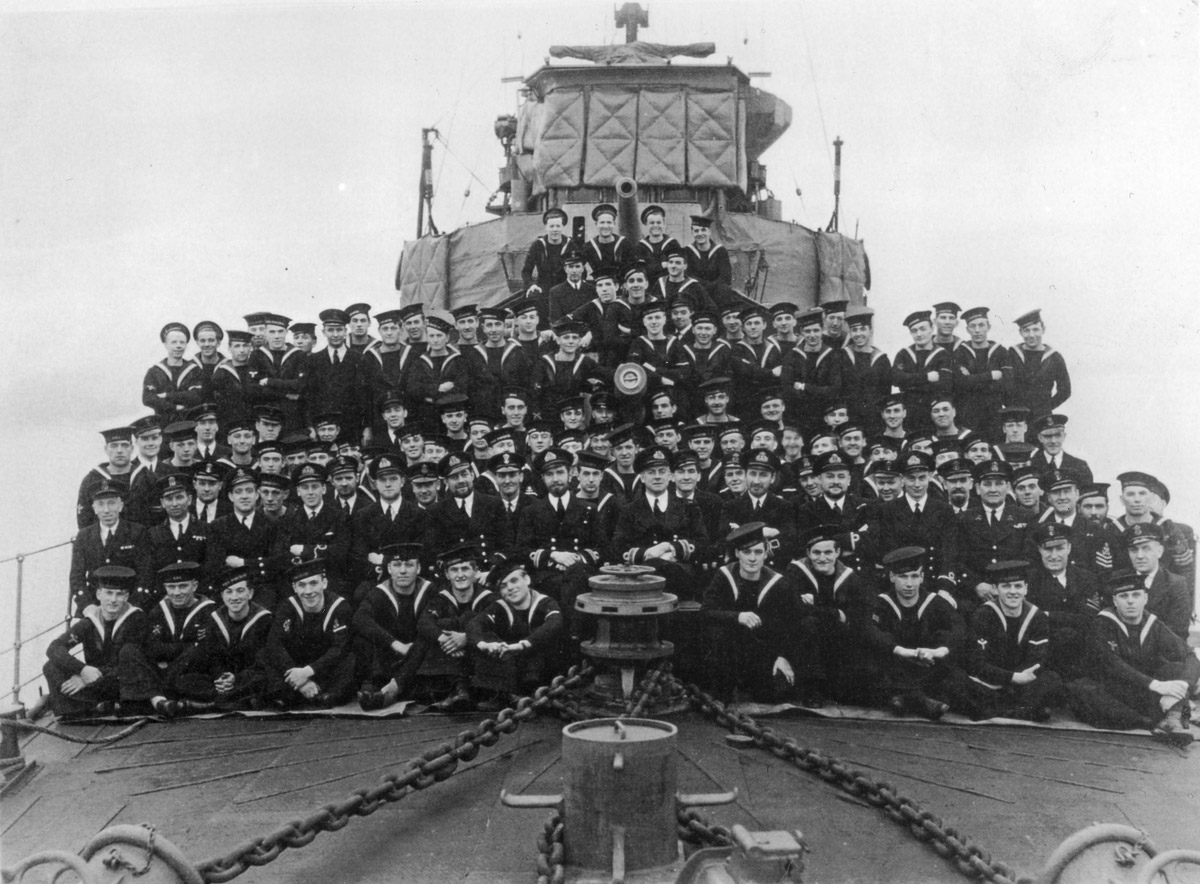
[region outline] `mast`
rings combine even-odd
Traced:
[[[428,212],[428,224],[430,233],[437,235],[438,231],[432,217],[433,182],[432,177],[432,144],[431,136],[437,137],[439,133],[436,128],[422,128],[422,155],[419,187],[417,233],[418,239],[425,235],[425,219]]]
[[[841,150],[844,142],[838,135],[834,142],[835,152],[834,175],[834,189],[835,203],[832,216],[828,228],[828,232],[838,232],[840,205],[841,157]]]

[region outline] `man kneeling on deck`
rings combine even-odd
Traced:
[[[278,607],[266,646],[260,654],[258,664],[264,671],[264,699],[286,708],[305,705],[329,708],[345,702],[353,693],[355,662],[350,646],[351,607],[343,598],[329,591],[323,559],[315,559],[292,566],[289,576],[294,594]]]
[[[799,594],[790,579],[766,566],[768,542],[764,535],[765,522],[750,522],[731,531],[725,539],[737,560],[718,569],[704,593],[701,610],[715,629],[711,644],[715,657],[713,672],[714,691],[728,701],[736,688],[746,689],[756,701],[777,701],[789,698],[796,690],[795,662],[801,649],[798,628],[801,619]],[[815,686],[808,684],[805,691],[813,691]]]
[[[901,547],[883,555],[882,564],[887,569],[891,590],[878,595],[867,631],[867,642],[878,655],[890,711],[898,715],[914,712],[932,720],[939,720],[949,707],[942,699],[963,689],[966,676],[959,667],[965,636],[965,628],[954,606],[942,594],[928,592],[923,588],[926,551],[923,547]]]
[[[466,626],[468,643],[482,655],[476,662],[473,682],[477,688],[511,694],[531,690],[548,682],[552,674],[551,669],[559,653],[559,643],[563,627],[561,611],[553,599],[533,589],[525,565],[519,561],[508,561],[494,569],[491,575],[491,584],[498,588],[501,598],[493,602]],[[481,703],[479,708],[486,709],[489,704]]]
[[[147,613],[147,636],[141,645],[127,645],[120,652],[121,701],[133,703],[147,703],[160,715],[166,718],[207,708],[207,703],[182,698],[175,683],[181,674],[191,669],[206,635],[215,606],[212,601],[197,595],[201,567],[196,562],[174,562],[159,569],[158,575],[165,597]]]
[[[1173,745],[1189,745],[1194,738],[1190,730],[1190,699],[1196,699],[1200,685],[1200,662],[1185,644],[1159,617],[1146,611],[1148,596],[1142,575],[1129,571],[1114,573],[1107,582],[1113,605],[1099,612],[1089,641],[1094,675],[1068,684],[1068,701],[1076,717],[1095,727],[1151,729],[1154,735]]]
[[[429,645],[418,633],[418,620],[424,605],[432,594],[432,583],[420,577],[423,543],[398,543],[384,546],[381,550],[385,580],[371,588],[354,614],[355,646],[359,666],[367,670],[358,694],[359,705],[366,711],[381,709],[407,697]]]
[[[111,713],[120,695],[118,663],[122,647],[140,644],[146,633],[146,614],[139,608],[128,603],[136,578],[136,571],[122,566],[104,565],[93,570],[92,575],[96,582],[95,603],[85,606],[81,617],[62,635],[52,641],[47,650],[48,659],[43,668],[50,692],[50,704],[57,715],[64,717]],[[82,645],[83,659],[78,659],[70,651]]]
[[[272,613],[253,600],[254,592],[249,570],[243,567],[225,569],[214,581],[223,603],[209,611],[205,638],[195,651],[188,654],[175,681],[175,690],[186,700],[211,703],[223,710],[258,706],[264,675],[255,664],[259,653],[266,643],[272,620]]]

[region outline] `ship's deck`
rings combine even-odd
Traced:
[[[25,755],[43,766],[34,778],[2,800],[4,864],[36,851],[51,848],[79,850],[93,834],[113,823],[150,823],[198,863],[377,781],[380,775],[483,718],[476,714],[382,719],[220,719],[151,724],[112,746],[80,746],[40,735],[23,740]],[[897,721],[850,721],[786,715],[769,721],[778,732],[843,759],[908,796],[1023,873],[1033,873],[1064,837],[1094,822],[1122,822],[1146,830],[1161,848],[1195,846],[1195,821],[1200,818],[1200,770],[1187,753],[1132,734]],[[446,780],[282,855],[275,863],[246,872],[246,882],[360,882],[533,881],[536,837],[549,811],[508,809],[499,803],[500,791],[550,793],[561,790],[560,720],[547,714],[524,724]],[[801,829],[810,848],[804,880],[812,882],[922,882],[963,880],[948,863],[868,804],[761,751],[728,747],[724,730],[694,712],[668,717],[680,727],[680,789],[707,793],[737,787],[737,804],[701,809],[710,821],[756,829]],[[74,726],[67,732],[90,737],[115,733],[121,725]]]

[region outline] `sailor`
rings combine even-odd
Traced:
[[[359,352],[364,352],[376,346],[381,342],[370,334],[371,308],[369,304],[359,302],[350,305],[345,310],[348,333],[346,337],[346,345],[352,350]],[[380,315],[376,315],[376,322],[382,325]]]
[[[249,383],[248,394],[251,402],[257,405],[271,405],[279,409],[282,415],[282,426],[290,431],[300,429],[307,425],[303,396],[307,386],[307,355],[285,341],[290,318],[277,314],[264,314],[267,342],[251,355],[247,371]]]
[[[462,453],[450,452],[438,463],[438,471],[445,485],[447,496],[433,505],[423,520],[425,553],[429,562],[436,562],[449,548],[462,543],[471,543],[478,548],[481,563],[490,567],[505,559],[503,544],[504,507],[496,497],[477,493],[474,489],[475,473],[470,459]]]
[[[1068,470],[1075,474],[1079,482],[1089,485],[1093,480],[1093,475],[1090,467],[1086,461],[1063,450],[1066,434],[1067,416],[1060,414],[1046,414],[1035,419],[1031,428],[1036,435],[1040,448],[1033,456],[1033,463],[1039,470]]]
[[[407,385],[408,393],[418,405],[414,419],[417,423],[431,426],[437,423],[436,401],[441,396],[454,393],[468,394],[470,386],[471,370],[465,357],[457,350],[449,346],[449,335],[453,328],[453,324],[439,314],[426,317],[425,328],[427,348],[414,363]]]
[[[666,263],[666,275],[660,277],[652,290],[651,300],[660,300],[666,303],[678,303],[682,298],[691,308],[693,313],[715,310],[715,303],[703,283],[688,274],[688,262],[690,251],[676,245],[668,248],[663,252]],[[635,298],[629,298],[631,305],[636,307]]]
[[[774,302],[770,307],[773,332],[768,336],[785,352],[799,343],[800,339],[796,331],[796,323],[799,307],[794,303],[786,301]]]
[[[1188,639],[1194,604],[1193,593],[1184,578],[1160,566],[1165,551],[1163,530],[1157,523],[1134,523],[1125,530],[1124,540],[1130,564],[1147,593],[1146,609],[1148,613],[1156,615],[1164,625],[1182,639]]]
[[[328,466],[330,483],[333,489],[331,503],[339,508],[350,522],[353,550],[354,525],[353,521],[354,515],[374,502],[374,493],[367,489],[363,483],[363,468],[358,458],[346,455],[339,455],[331,460]],[[354,580],[353,569],[353,560],[350,562],[350,579]]]
[[[219,426],[217,416],[218,412],[216,404],[212,402],[204,402],[190,410],[186,415],[189,420],[194,422],[197,447],[195,457],[196,462],[200,463],[219,460],[228,456],[230,452],[228,446],[218,441],[217,436]]]
[[[840,399],[843,393],[843,375],[848,360],[840,349],[833,349],[826,343],[823,333],[823,311],[819,308],[813,308],[800,314],[796,322],[801,338],[801,343],[791,348],[783,358],[782,381],[787,397],[788,409],[806,424],[803,428],[811,432],[818,417],[832,400]]]
[[[184,359],[184,353],[191,338],[191,332],[183,323],[172,322],[165,325],[160,332],[160,338],[166,350],[164,359],[150,367],[143,380],[142,403],[152,409],[165,422],[171,421],[202,401],[205,382],[204,371],[193,361]]]
[[[889,590],[877,596],[867,628],[867,642],[876,657],[889,710],[896,715],[915,713],[931,720],[939,720],[949,708],[942,698],[955,692],[966,677],[960,666],[966,637],[964,626],[954,606],[942,594],[928,591],[924,586],[929,552],[922,547],[901,547],[889,551],[880,559],[890,582]]]
[[[865,644],[867,627],[874,603],[874,596],[858,572],[846,565],[842,548],[847,535],[838,524],[814,525],[801,536],[798,555],[787,567],[787,575],[796,587],[800,604],[798,614],[800,639],[798,676],[801,703],[814,709],[823,706],[827,696],[839,702],[871,706],[883,700],[877,691],[878,677]]]
[[[531,382],[532,364],[526,351],[521,345],[505,337],[505,310],[499,307],[484,307],[479,311],[484,340],[467,351],[474,361],[476,382],[468,393],[474,410],[494,420],[500,415],[503,403],[502,390],[513,387],[527,388]]]
[[[74,607],[75,616],[81,616],[85,609],[96,601],[95,592],[98,585],[96,576],[97,568],[116,565],[131,569],[134,573],[134,579],[126,588],[127,592],[149,590],[154,582],[149,549],[144,527],[123,517],[125,489],[117,484],[104,481],[95,486],[91,493],[91,505],[96,521],[79,532],[73,545],[69,575],[69,588]]]
[[[195,498],[192,507],[192,513],[198,524],[209,525],[218,518],[231,512],[232,507],[229,501],[222,493],[224,483],[229,473],[229,469],[225,464],[215,461],[193,465],[190,474]]]
[[[583,324],[587,328],[581,345],[585,353],[591,354],[605,369],[612,369],[623,359],[634,325],[634,315],[628,304],[617,298],[618,272],[613,266],[603,266],[596,269],[593,274],[594,298],[570,312],[568,318]]]
[[[481,493],[496,494],[504,509],[504,519],[501,543],[503,548],[517,547],[519,525],[527,508],[539,499],[529,489],[525,489],[527,467],[525,458],[514,452],[503,452],[494,456],[489,460],[487,474],[491,480],[481,479],[478,487]],[[484,481],[490,488],[484,487]]]
[[[134,443],[137,453],[135,466],[142,466],[156,477],[168,471],[165,458],[160,457],[162,442],[162,426],[157,415],[151,414],[135,420],[132,424]]]
[[[437,465],[431,462],[423,462],[414,466],[408,473],[413,502],[418,513],[423,516],[438,502],[441,492],[442,484],[439,477]]]
[[[691,300],[683,293],[670,298],[667,302],[670,320],[670,333],[683,345],[687,345],[693,342],[694,338],[692,330],[692,318],[696,310]]]
[[[261,515],[272,524],[276,523],[289,511],[288,496],[291,489],[289,477],[280,473],[267,473],[260,470],[255,474],[258,481],[258,508]],[[261,596],[274,601],[277,597],[260,589]]]
[[[1123,529],[1109,514],[1108,483],[1092,483],[1081,488],[1077,505],[1083,524],[1083,529],[1095,554],[1094,560],[1078,562],[1081,567],[1098,576],[1103,576],[1118,566],[1124,571],[1124,562],[1121,552],[1123,548]]]
[[[197,459],[197,443],[195,433],[195,422],[190,420],[178,420],[166,426],[163,431],[164,437],[172,455],[169,465],[172,470],[179,471],[190,469]]]
[[[253,411],[254,417],[254,430],[259,443],[268,442],[277,442],[282,434],[284,415],[282,409],[272,405],[261,405],[255,407]]]
[[[543,352],[544,337],[539,333],[540,309],[536,300],[532,297],[528,297],[512,306],[516,335],[510,338],[523,349],[529,363],[531,371]]]
[[[362,501],[351,517],[348,534],[351,539],[348,573],[348,585],[353,587],[352,606],[357,608],[367,590],[384,578],[384,547],[418,542],[422,533],[421,516],[414,504],[404,498],[405,468],[400,458],[388,451],[369,461],[368,472],[377,497],[375,501]]]
[[[969,337],[951,350],[956,371],[954,382],[955,395],[960,404],[962,420],[966,425],[984,432],[991,438],[997,432],[996,419],[1013,380],[1012,356],[1009,349],[989,339],[991,327],[988,308],[980,306],[963,311],[962,315]]]
[[[933,343],[953,354],[956,349],[963,341],[955,333],[960,322],[959,314],[964,311],[954,302],[946,301],[932,305],[932,309],[935,331],[933,338]]]
[[[741,314],[745,307],[745,302],[741,300],[730,300],[721,306],[718,311],[721,322],[721,336],[731,347],[744,338],[742,326]]]
[[[512,694],[529,691],[549,680],[558,657],[563,625],[562,613],[552,598],[534,589],[526,563],[515,559],[496,567],[490,583],[499,596],[466,624],[468,645],[478,654],[474,668],[473,683],[477,689]]]
[[[1150,728],[1155,736],[1173,745],[1186,746],[1194,739],[1189,729],[1190,699],[1195,699],[1200,681],[1200,663],[1183,640],[1147,609],[1149,596],[1139,575],[1118,571],[1109,578],[1106,587],[1112,603],[1098,614],[1089,640],[1094,663],[1089,675],[1068,684],[1067,700],[1076,718],[1097,728]]]
[[[135,430],[130,426],[122,426],[101,431],[107,460],[89,471],[80,484],[77,500],[77,525],[80,530],[97,521],[92,504],[92,492],[103,483],[123,489],[127,497],[134,473],[132,436]]]
[[[293,592],[276,610],[266,646],[258,659],[264,677],[263,692],[265,699],[284,708],[307,706],[330,708],[345,702],[354,692],[355,658],[350,645],[352,633],[350,605],[341,597],[329,591],[324,561],[316,559],[291,566],[288,576]]]
[[[316,343],[316,323],[304,322],[294,322],[289,325],[288,329],[291,339],[291,345],[306,355],[312,353]]]
[[[845,321],[849,301],[840,299],[823,302],[820,306],[824,318],[823,339],[826,345],[836,350],[844,348],[848,339],[848,333]]]
[[[180,698],[175,689],[175,681],[178,675],[192,666],[199,647],[205,639],[210,617],[215,608],[213,601],[197,595],[202,568],[196,561],[171,562],[156,573],[165,597],[148,610],[145,639],[140,643],[124,645],[119,656],[120,700],[133,708],[138,704],[147,704],[159,715],[167,719],[201,709],[188,700]]]
[[[1073,551],[1072,531],[1057,522],[1049,521],[1038,524],[1031,534],[1039,555],[1039,561],[1029,569],[1028,584],[1029,601],[1047,614],[1050,620],[1051,640],[1047,665],[1067,678],[1079,677],[1086,672],[1086,639],[1096,614],[1107,602],[1099,579],[1090,572],[1070,562]]]
[[[846,320],[848,331],[847,345],[843,348],[846,358],[843,368],[843,394],[848,401],[854,416],[873,432],[881,430],[881,403],[891,392],[891,362],[887,354],[873,345],[873,310],[859,305],[847,309]]]
[[[837,543],[845,565],[856,569],[860,567],[860,536],[866,528],[867,515],[864,501],[859,495],[850,493],[853,463],[842,451],[830,451],[812,458],[812,470],[820,485],[821,494],[817,498],[801,502],[797,511],[797,530],[803,534],[822,526],[836,526],[841,533]]]
[[[382,547],[384,580],[373,586],[356,609],[353,617],[355,656],[364,677],[358,691],[358,703],[364,711],[379,710],[409,696],[418,671],[428,649],[428,642],[418,634],[417,623],[425,604],[433,596],[433,583],[420,577],[423,549],[419,543],[401,543]]]
[[[666,331],[666,303],[655,301],[642,306],[638,312],[638,319],[642,332],[629,344],[626,359],[630,362],[639,364],[647,371],[648,390],[659,385],[673,387],[683,380],[686,363],[681,343]]]
[[[1195,538],[1191,529],[1163,517],[1153,510],[1156,498],[1164,503],[1169,502],[1169,493],[1163,483],[1155,477],[1142,471],[1128,471],[1118,475],[1117,479],[1121,484],[1121,499],[1124,506],[1124,513],[1114,521],[1122,531],[1138,523],[1148,523],[1158,525],[1162,532],[1162,540],[1167,554],[1161,563],[1168,570],[1185,578],[1190,586],[1195,586]]]
[[[308,419],[306,423],[311,424],[317,415],[335,410],[341,413],[341,428],[345,437],[360,439],[369,408],[367,374],[367,360],[372,359],[360,350],[350,346],[345,335],[350,318],[347,312],[337,309],[326,309],[319,313],[326,346],[310,355],[307,360],[307,385],[304,396]]]
[[[665,300],[661,287],[664,280],[660,279],[654,288],[650,290],[646,268],[643,262],[635,259],[621,268],[621,283],[620,300],[630,308],[631,314],[636,316],[638,310],[645,304],[655,300]],[[682,270],[677,263],[675,270],[682,274]]]
[[[679,241],[665,232],[666,214],[662,206],[652,204],[641,210],[640,219],[646,234],[636,245],[634,251],[635,257],[646,265],[646,272],[650,283],[654,284],[659,278],[666,275],[665,254],[668,249],[679,246]]]
[[[479,342],[479,307],[474,303],[459,305],[450,311],[454,321],[457,334],[456,346],[461,350],[472,347]]]
[[[697,569],[692,563],[706,561],[708,540],[699,506],[693,501],[681,500],[670,493],[669,486],[672,475],[670,453],[660,446],[650,446],[639,452],[634,461],[634,470],[641,478],[640,491],[635,491],[629,503],[620,513],[612,543],[613,555],[626,564],[646,564],[656,568],[668,581],[668,590],[686,600],[695,600]]]
[[[754,521],[740,526],[724,537],[734,561],[717,569],[704,591],[701,610],[712,631],[709,641],[712,677],[716,694],[726,700],[732,699],[735,689],[745,689],[755,700],[774,702],[791,698],[796,693],[801,637],[796,628],[801,616],[798,590],[789,578],[766,565],[769,549],[762,522]],[[812,703],[812,681],[805,685]]]
[[[699,281],[708,289],[711,297],[717,283],[729,287],[732,283],[732,268],[728,251],[721,244],[712,242],[711,238],[713,219],[700,215],[690,215],[692,242],[686,247],[688,271],[689,276]]]
[[[372,439],[384,430],[377,405],[390,396],[403,396],[407,388],[407,380],[412,367],[420,354],[420,348],[411,346],[400,341],[402,331],[400,309],[380,312],[376,318],[379,325],[380,341],[364,351],[362,363],[362,382],[367,389],[364,394],[369,396],[378,409],[371,414],[370,435]]]
[[[496,593],[477,581],[479,562],[478,549],[468,544],[452,547],[442,556],[441,579],[437,589],[422,607],[417,627],[418,634],[428,649],[418,673],[421,683],[426,685],[430,695],[437,698],[430,707],[443,712],[469,711],[476,704],[469,690],[474,660],[474,649],[468,642],[467,625],[496,599]]]
[[[971,461],[961,457],[956,457],[941,464],[937,468],[938,476],[941,480],[946,492],[946,499],[956,518],[962,516],[968,509],[979,507],[978,498],[972,493],[974,485],[973,472],[974,466]]]
[[[988,567],[987,580],[996,587],[996,597],[978,606],[971,618],[972,640],[967,654],[969,681],[962,683],[966,689],[951,699],[951,707],[977,720],[1000,716],[1041,722],[1050,720],[1053,706],[1058,705],[1063,689],[1062,676],[1049,664],[1053,639],[1052,626],[1047,613],[1028,601],[1027,561],[995,562]]]
[[[277,520],[274,544],[274,554],[277,559],[294,563],[319,557],[324,561],[327,580],[331,591],[339,595],[347,595],[352,589],[348,566],[351,542],[351,531],[348,520],[339,507],[329,504],[326,499],[328,475],[325,467],[305,462],[295,469],[290,478],[291,488],[298,500],[298,505]]]
[[[961,440],[970,435],[971,429],[960,426],[957,421],[958,415],[955,400],[951,397],[943,394],[934,396],[930,402],[929,409],[930,421],[933,428],[935,439]]]
[[[531,297],[544,291],[548,291],[566,279],[563,263],[564,253],[572,241],[562,232],[569,219],[565,211],[556,207],[545,211],[542,216],[546,234],[535,239],[528,250],[522,270],[522,282],[526,295]]]
[[[1015,321],[1024,342],[1011,350],[1014,372],[1009,404],[1026,407],[1034,417],[1052,413],[1071,397],[1071,382],[1065,361],[1059,352],[1042,341],[1045,328],[1040,308],[1021,315]]]
[[[129,603],[130,594],[137,581],[137,573],[132,569],[117,564],[98,567],[93,575],[95,583],[95,600],[88,603],[67,631],[53,640],[47,649],[43,673],[47,681],[51,707],[57,715],[64,717],[111,713],[121,697],[118,665],[121,649],[127,645],[136,646],[142,642],[146,629],[146,616],[141,609]],[[82,660],[72,653],[76,647],[82,648]]]
[[[955,571],[959,578],[958,599],[966,617],[977,605],[996,598],[996,587],[988,578],[989,566],[1002,561],[1028,561],[1036,557],[1030,536],[1038,518],[1035,513],[1022,507],[1010,498],[1012,471],[1005,462],[987,461],[973,468],[972,475],[980,504],[955,518],[959,559]]]
[[[732,371],[740,392],[739,402],[743,419],[751,416],[763,390],[779,385],[783,369],[783,355],[777,345],[764,336],[769,313],[762,305],[753,305],[742,310],[740,315],[743,338],[732,345],[733,350]]]
[[[554,414],[554,403],[565,398],[589,392],[594,383],[602,379],[604,372],[594,358],[579,352],[583,335],[587,330],[583,323],[567,319],[560,322],[554,327],[554,336],[557,344],[556,353],[543,355],[538,362],[534,371],[534,387],[541,416],[550,416]]]
[[[257,655],[265,647],[271,624],[272,613],[254,600],[254,591],[244,568],[231,568],[221,573],[214,581],[214,587],[220,594],[221,603],[210,608],[203,641],[181,661],[174,682],[175,692],[189,703],[210,704],[222,710],[238,710],[256,704],[262,687],[263,672],[256,665]]]
[[[226,484],[226,494],[233,506],[233,513],[217,518],[208,528],[208,541],[205,557],[205,578],[210,583],[228,568],[244,568],[259,603],[270,610],[274,606],[282,569],[286,567],[273,548],[277,530],[274,522],[268,515],[257,511],[260,479],[254,473],[239,468],[232,473]]]
[[[953,579],[958,558],[956,525],[949,505],[930,496],[929,489],[933,466],[933,456],[920,451],[910,451],[896,464],[901,472],[904,492],[900,497],[882,504],[875,510],[868,530],[872,549],[867,561],[883,565],[881,556],[886,552],[903,547],[910,548],[919,547],[925,557],[923,571],[931,583],[942,578]]]
[[[550,329],[562,319],[573,313],[596,296],[595,272],[591,282],[584,279],[584,253],[572,244],[563,255],[563,263],[566,277],[564,281],[552,287],[546,292],[537,296],[540,317],[539,328]]]
[[[224,330],[213,320],[203,320],[193,327],[191,335],[197,346],[197,351],[192,360],[203,372],[204,384],[203,392],[206,398],[210,397],[211,383],[216,367],[227,359],[219,349],[220,345],[224,338]]]
[[[886,438],[896,440],[901,443],[906,443],[911,434],[907,423],[908,411],[905,396],[897,394],[888,394],[880,403],[879,417],[882,424],[881,435]]]
[[[617,208],[609,204],[603,203],[594,207],[591,213],[592,220],[596,225],[597,234],[586,242],[583,250],[585,260],[591,272],[603,265],[622,267],[634,258],[634,248],[635,244],[617,233]]]
[[[168,564],[183,562],[204,563],[207,540],[207,525],[193,518],[191,509],[193,483],[191,477],[180,472],[162,477],[157,484],[157,491],[167,520],[146,531],[146,539],[153,571],[157,573]]]
[[[267,312],[254,312],[244,316],[248,332],[251,336],[252,347],[256,350],[266,344],[266,324],[265,319]]]
[[[915,423],[910,429],[918,431],[926,430],[929,426],[927,403],[936,396],[949,394],[953,385],[954,369],[951,353],[932,342],[933,330],[930,311],[914,311],[905,318],[904,323],[913,340],[912,345],[899,351],[892,362],[892,380],[904,397],[906,410]]]

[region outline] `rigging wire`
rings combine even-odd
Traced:
[[[827,159],[832,173],[834,165],[830,151],[830,141],[824,117],[819,88],[813,63],[813,55],[808,35],[808,31],[804,17],[803,8],[804,3],[800,2],[796,5],[799,15],[800,24],[805,43],[806,53],[820,120],[822,128]]]
[[[487,183],[474,172],[463,159],[453,152],[448,142],[439,134],[435,135],[436,140],[442,144],[446,153],[456,159],[467,173],[482,186],[487,187]]]

